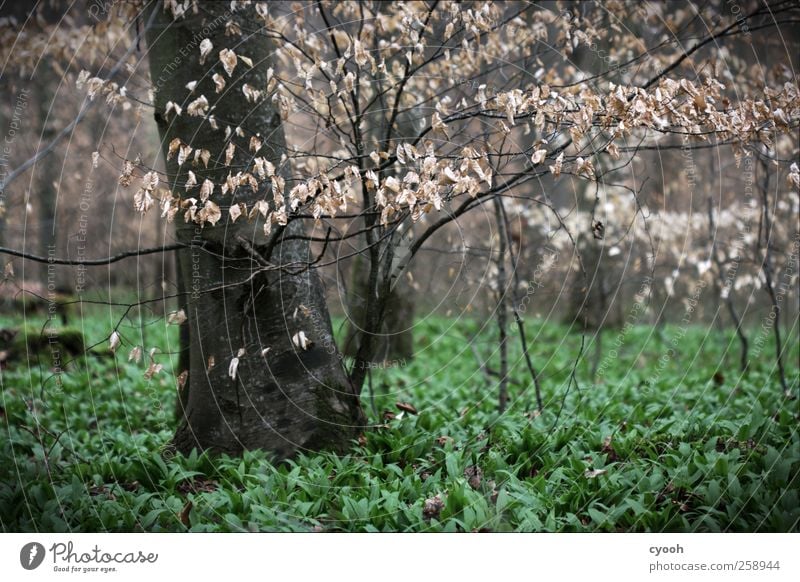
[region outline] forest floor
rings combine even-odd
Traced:
[[[125,327],[116,357],[108,352],[106,339],[119,314],[110,309],[85,315],[80,326],[89,344],[100,341],[97,353],[71,362],[55,377],[46,356],[8,363],[0,373],[0,526],[3,531],[462,531],[586,532],[603,531],[798,531],[800,527],[800,467],[798,338],[795,324],[786,353],[789,394],[781,390],[768,341],[745,375],[740,373],[734,333],[716,328],[642,327],[604,331],[604,350],[590,379],[594,353],[587,337],[586,355],[571,377],[582,335],[564,326],[530,320],[525,325],[542,389],[545,410],[539,415],[528,368],[512,332],[508,408],[502,415],[497,412],[497,333],[492,323],[483,330],[475,320],[428,318],[415,326],[416,357],[372,370],[372,391],[365,390],[362,403],[373,425],[347,457],[312,453],[282,464],[272,464],[264,453],[250,452],[242,458],[210,458],[204,455],[165,459],[161,452],[174,431],[175,383],[173,365],[178,329],[161,321],[143,328]],[[165,368],[146,380],[150,347],[158,348],[153,360]],[[131,346],[145,344],[141,363],[127,361]],[[41,332],[42,322],[28,323],[34,334]],[[481,371],[477,358],[490,361]],[[6,317],[0,329],[13,324]]]

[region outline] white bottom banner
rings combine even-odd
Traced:
[[[494,580],[512,576],[520,580],[540,580],[544,578],[628,581],[715,580],[800,580],[800,537],[794,534],[190,534],[0,534],[0,570],[3,580],[112,580],[116,581],[169,580],[235,580],[240,576],[257,574],[259,580],[302,580],[347,581],[370,578],[383,582],[433,579],[440,576],[445,580]]]

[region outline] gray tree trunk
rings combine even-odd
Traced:
[[[414,353],[413,340],[413,329],[415,313],[414,288],[402,280],[395,288],[371,303],[367,301],[368,295],[377,291],[370,288],[370,272],[372,267],[369,254],[356,256],[353,262],[347,300],[348,320],[346,337],[343,349],[346,355],[356,358],[366,335],[370,336],[370,361],[376,363],[413,358]],[[419,119],[425,117],[417,107],[398,114],[392,133],[393,144],[413,141],[418,134]],[[389,111],[379,110],[368,117],[368,132],[375,143],[380,143],[387,134]],[[379,328],[372,333],[366,331],[369,327],[370,315],[368,311],[368,304],[377,311],[383,303],[382,316],[378,322]],[[395,238],[389,244],[399,246],[403,244]]]
[[[315,271],[261,270],[252,253],[265,253],[268,247],[261,222],[248,222],[243,216],[234,224],[227,219],[230,204],[264,199],[265,192],[242,187],[233,195],[220,196],[218,187],[212,199],[221,207],[224,216],[216,226],[206,225],[201,229],[177,216],[177,238],[182,243],[202,242],[204,246],[178,252],[179,272],[189,296],[187,301],[191,347],[186,402],[186,420],[180,424],[174,439],[175,448],[183,453],[196,447],[235,455],[246,449],[266,449],[282,459],[304,450],[346,450],[364,426],[364,415],[335,346],[321,281]],[[232,137],[238,149],[231,166],[243,167],[251,161],[247,148],[250,135],[259,134],[265,140],[262,154],[279,167],[285,144],[281,121],[268,99],[256,105],[247,102],[241,89],[244,83],[264,90],[272,47],[266,36],[248,33],[257,29],[259,21],[252,6],[229,14],[230,2],[200,3],[200,13],[175,22],[158,2],[155,25],[148,33],[151,77],[155,92],[156,118],[165,154],[171,140],[177,136],[194,148],[207,148],[213,156],[207,167],[178,166],[175,156],[166,165],[176,193],[182,193],[187,170],[193,169],[200,184],[207,178],[220,185],[231,169],[224,166],[225,136],[201,118],[186,115],[187,104],[201,95],[208,97],[220,126],[243,127],[247,138]],[[308,242],[295,239],[276,246],[269,260],[274,264],[310,262]],[[230,79],[217,58],[224,47],[253,60],[252,69],[240,60]],[[199,63],[199,44],[206,36],[214,45],[205,65]],[[306,351],[292,344],[292,336],[302,330],[313,343]],[[183,115],[164,118],[167,101],[174,101],[184,108]],[[217,96],[211,77],[217,72],[229,82],[224,92]],[[244,36],[225,36],[225,25],[229,20],[241,27]],[[230,362],[244,348],[235,380],[229,376]],[[293,221],[287,229],[289,234],[303,234],[302,224]],[[193,95],[184,87],[191,81],[198,81]]]
[[[374,335],[372,361],[379,363],[395,360],[409,359],[413,357],[413,330],[414,318],[413,289],[403,281],[387,296],[380,332]],[[367,321],[366,304],[366,296],[369,291],[369,267],[367,259],[359,255],[354,258],[352,269],[351,283],[348,292],[348,321],[346,337],[343,350],[346,355],[355,357],[359,348]]]
[[[38,254],[45,257],[58,251],[57,212],[57,192],[54,183],[58,181],[61,165],[55,151],[49,159],[35,166],[37,190],[34,199],[38,204]],[[38,126],[35,139],[40,139],[42,144],[50,144],[56,133],[56,118],[50,111],[53,106],[59,79],[47,60],[39,66],[33,83],[35,98],[37,102]],[[60,282],[54,279],[59,272],[54,268],[51,274],[48,270],[48,265],[44,264],[40,266],[42,284],[61,287]]]

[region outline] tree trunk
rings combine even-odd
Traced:
[[[265,143],[260,153],[279,168],[285,144],[281,121],[269,98],[252,105],[241,92],[244,83],[265,90],[270,62],[271,43],[264,35],[251,34],[259,20],[252,5],[230,13],[230,2],[201,3],[199,14],[175,21],[159,2],[155,25],[148,33],[151,77],[155,93],[156,118],[165,155],[170,141],[177,137],[197,149],[206,148],[213,154],[207,168],[186,163],[179,169],[175,155],[166,165],[174,193],[186,196],[182,186],[191,168],[201,184],[206,178],[218,185],[212,198],[221,208],[223,217],[215,226],[185,223],[181,214],[176,217],[178,241],[196,246],[177,252],[184,289],[188,290],[187,312],[191,343],[185,421],[180,424],[174,439],[175,449],[184,453],[195,447],[235,455],[246,449],[265,449],[284,459],[304,450],[346,450],[364,425],[364,414],[335,347],[321,281],[315,271],[296,267],[310,261],[308,242],[298,239],[276,245],[268,260],[275,265],[295,264],[293,272],[262,268],[269,246],[260,220],[248,222],[243,215],[234,225],[228,218],[228,207],[241,201],[249,205],[268,196],[266,188],[239,187],[234,194],[218,195],[227,175],[250,164],[249,136],[259,134]],[[187,105],[202,94],[208,98],[221,130],[214,130],[206,119],[187,115]],[[240,59],[232,76],[228,76],[217,56],[223,48],[253,59],[252,69]],[[230,168],[225,166],[225,124],[245,130],[247,138],[230,135],[237,149]],[[199,64],[199,43],[207,37],[214,45],[205,65]],[[306,350],[294,345],[292,337],[301,330],[314,343]],[[226,90],[217,96],[211,77],[217,72],[227,80]],[[164,117],[168,100],[182,105],[183,115]],[[286,229],[287,235],[303,234],[303,225],[295,220]],[[244,34],[225,36],[226,22],[238,25]],[[231,361],[243,349],[235,379],[230,372]],[[193,93],[184,87],[191,81],[198,81]]]
[[[383,363],[393,360],[405,360],[413,357],[413,329],[415,313],[414,290],[412,286],[401,280],[387,295],[370,304],[373,310],[378,310],[384,305],[377,331],[371,333],[370,362]],[[346,355],[356,358],[364,341],[370,318],[367,298],[370,293],[381,293],[382,286],[378,283],[378,289],[370,289],[371,260],[367,253],[354,258],[347,300],[348,321],[346,338],[343,350]],[[392,144],[414,141],[418,133],[414,125],[415,121],[424,116],[416,106],[406,111],[399,113],[391,132]],[[388,128],[387,111],[377,110],[374,115],[368,116],[367,132],[370,139],[378,143],[386,137]],[[403,242],[393,239],[387,244],[401,246]],[[390,144],[385,143],[380,147],[388,149]]]
[[[413,290],[406,283],[400,283],[389,293],[379,334],[373,334],[373,360],[378,363],[413,358],[413,327],[414,319]],[[348,291],[348,322],[346,338],[343,350],[346,355],[355,357],[362,340],[362,336],[367,320],[365,296],[369,291],[369,271],[367,259],[359,255],[354,258],[350,289]]]
[[[59,177],[60,165],[55,151],[49,160],[35,166],[37,190],[34,198],[38,203],[38,254],[45,257],[57,254],[58,245],[57,226],[57,196],[55,183]],[[38,104],[38,138],[42,144],[50,144],[56,133],[56,125],[55,114],[51,113],[59,82],[58,78],[49,62],[45,60],[38,69],[34,79],[35,100]],[[41,279],[44,286],[61,287],[60,282],[56,280],[57,270],[45,264],[40,265]]]

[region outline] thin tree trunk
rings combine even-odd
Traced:
[[[513,281],[510,288],[512,298],[510,307],[519,332],[521,347],[534,387],[538,413],[543,412],[543,400],[539,376],[533,363],[528,344],[523,318],[520,314],[518,307],[522,299],[517,295],[522,287],[519,275],[519,254],[515,255],[510,223],[502,198],[499,198],[499,209],[503,219],[502,224],[503,229],[502,233],[507,243]],[[522,252],[522,238],[519,239],[520,255]]]
[[[399,282],[388,292],[386,297],[373,302],[367,301],[370,291],[371,259],[360,255],[354,258],[347,302],[349,317],[345,344],[343,350],[346,355],[357,358],[369,321],[368,304],[375,311],[380,304],[384,305],[382,317],[377,321],[378,329],[372,336],[371,360],[379,363],[395,360],[409,359],[413,357],[413,328],[415,311],[414,298],[414,288],[404,282]],[[391,133],[394,144],[414,141],[417,134],[414,127],[414,121],[420,114],[415,107],[398,115]],[[382,110],[379,115],[367,116],[367,134],[377,141],[387,134],[387,121]],[[399,247],[403,246],[402,235],[396,236],[388,243]],[[382,286],[378,284],[379,293]]]
[[[506,409],[508,397],[508,366],[507,323],[507,282],[505,266],[506,250],[506,238],[500,197],[496,197],[494,201],[496,222],[498,230],[499,254],[497,261],[497,290],[498,294],[497,317],[500,360],[498,406],[499,412],[503,413]]]
[[[40,256],[49,256],[54,253],[57,246],[57,207],[56,202],[57,198],[54,183],[58,178],[59,165],[55,157],[36,166],[36,174],[38,210],[38,249]],[[56,133],[53,116],[50,111],[54,103],[55,92],[58,85],[58,80],[48,62],[43,62],[36,71],[34,83],[34,99],[38,105],[38,139],[45,144],[49,143]],[[49,265],[41,265],[41,279],[44,285],[59,286],[55,279],[56,271],[49,272]]]
[[[774,319],[773,332],[775,339],[775,357],[779,375],[779,379],[784,393],[789,394],[782,357],[783,350],[780,329],[780,320],[781,306],[774,288],[771,247],[772,241],[772,225],[769,206],[769,167],[766,159],[762,156],[761,161],[764,177],[761,185],[764,234],[764,253],[762,268],[765,278],[765,287],[771,302],[772,311],[775,315]]]
[[[191,350],[185,420],[175,434],[174,445],[181,453],[196,448],[236,454],[246,449],[263,448],[284,459],[304,450],[331,449],[345,451],[364,426],[363,412],[334,345],[331,325],[320,278],[314,270],[295,267],[310,261],[308,242],[296,239],[270,247],[261,222],[241,218],[234,224],[227,219],[230,204],[251,204],[268,196],[264,187],[255,192],[243,185],[232,195],[213,197],[225,217],[215,226],[184,223],[182,215],[176,219],[178,240],[189,245],[197,235],[205,247],[182,250],[177,254],[185,292],[189,291],[187,310]],[[269,98],[255,105],[248,102],[241,89],[244,83],[261,89],[266,88],[271,49],[270,40],[262,35],[248,33],[259,20],[252,5],[232,11],[230,2],[202,3],[200,13],[177,21],[157,3],[156,25],[148,32],[151,76],[155,91],[156,118],[165,155],[170,141],[177,137],[196,149],[207,148],[213,156],[206,170],[202,164],[192,167],[200,184],[206,179],[221,185],[231,169],[224,165],[225,138],[224,123],[247,130],[248,138],[230,137],[237,146],[231,167],[246,167],[251,161],[247,145],[249,136],[259,134],[265,142],[260,152],[284,173],[280,160],[285,147],[281,121]],[[202,118],[187,115],[164,117],[168,100],[185,106],[200,95],[207,96],[222,130],[216,131]],[[240,60],[231,78],[216,57],[223,48],[253,60],[252,69]],[[175,194],[182,194],[190,162],[179,168],[175,156],[167,164],[168,174],[177,178],[172,185]],[[199,63],[199,43],[207,36],[214,46],[205,66]],[[214,72],[223,75],[229,83],[225,91],[217,97],[211,77]],[[302,330],[313,343],[307,350],[295,344],[291,338]],[[283,232],[292,235],[303,235],[302,223],[294,221]],[[295,264],[294,271],[264,269],[266,260],[276,265]],[[240,27],[244,36],[224,34],[228,21]],[[231,373],[232,360],[243,350],[236,373]],[[185,87],[190,81],[198,81],[192,95]]]
[[[412,290],[408,284],[400,283],[389,292],[379,334],[374,334],[373,359],[376,363],[413,358],[413,324],[414,312]],[[359,348],[366,323],[366,296],[368,292],[368,281],[367,260],[359,255],[354,260],[348,299],[348,326],[343,350],[346,355],[355,357]]]

